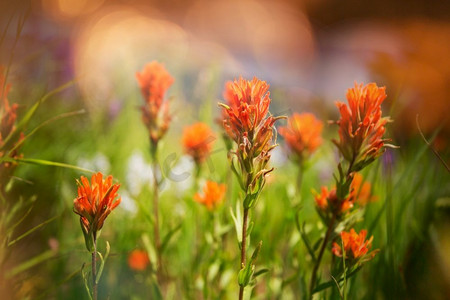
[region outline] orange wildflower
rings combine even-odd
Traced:
[[[136,77],[140,86],[145,103],[141,108],[142,112],[142,120],[149,130],[150,138],[155,146],[164,135],[168,129],[171,118],[169,111],[169,105],[167,101],[164,101],[164,97],[167,90],[172,84],[174,80],[164,67],[164,66],[155,61],[153,61],[146,65],[142,71],[136,73]]]
[[[341,116],[337,123],[339,126],[340,141],[333,140],[341,153],[346,160],[350,162],[353,171],[358,171],[378,157],[385,151],[384,146],[391,146],[384,143],[388,140],[382,138],[385,131],[385,126],[390,118],[382,118],[381,104],[386,99],[385,87],[379,87],[374,83],[370,83],[365,86],[354,83],[356,87],[348,89],[347,94],[348,106],[341,102],[335,102],[338,108]]]
[[[119,184],[113,184],[111,175],[103,179],[103,174],[99,172],[91,176],[91,184],[86,177],[82,176],[78,182],[78,196],[74,201],[74,212],[80,216],[80,222],[88,250],[92,250],[93,241],[95,241],[97,232],[102,228],[106,217],[121,203],[121,198],[115,199],[118,197],[117,192],[120,186]]]
[[[371,184],[368,182],[364,182],[361,174],[356,172],[357,173],[354,173],[352,182],[350,186],[350,193],[349,198],[352,203],[357,203],[361,205],[365,205],[369,202],[376,201],[377,198],[371,194]]]
[[[288,120],[288,126],[279,128],[279,132],[284,138],[289,148],[302,160],[306,158],[314,152],[321,145],[322,141],[321,135],[323,127],[323,124],[320,120],[316,119],[314,115],[310,113],[301,113],[303,114],[294,113]]]
[[[137,271],[144,271],[150,262],[150,261],[149,257],[146,251],[136,249],[131,252],[128,257],[128,264],[131,269]]]
[[[227,134],[238,146],[236,152],[231,153],[236,155],[240,168],[240,173],[238,177],[242,189],[247,193],[250,189],[254,189],[255,194],[261,189],[265,182],[265,175],[272,171],[272,169],[266,169],[270,156],[270,151],[275,147],[274,124],[276,120],[284,117],[273,117],[269,112],[270,97],[269,86],[266,82],[255,77],[250,81],[246,80],[242,78],[226,84],[226,89],[223,96],[227,100],[226,104],[218,104],[223,107],[222,115],[224,128]],[[253,198],[248,204],[250,207],[256,198]],[[232,167],[233,171],[237,172],[232,160]]]
[[[372,244],[373,236],[368,240],[366,241],[367,231],[362,229],[358,235],[353,228],[348,232],[342,231],[341,234],[342,243],[344,248],[345,253],[347,258],[353,259],[357,259],[362,257],[366,255],[370,249]],[[332,252],[335,256],[342,257],[342,249],[340,245],[335,242],[333,243]],[[377,253],[372,252],[371,259]]]
[[[203,162],[209,154],[211,150],[215,136],[213,132],[206,123],[198,122],[190,126],[185,127],[183,130],[182,142],[186,153],[190,155],[194,160],[197,164]]]
[[[225,194],[226,188],[225,184],[219,184],[215,182],[211,181],[207,181],[203,189],[203,195],[198,193],[194,195],[194,200],[197,202],[202,204],[206,206],[208,210],[212,211],[222,202]]]

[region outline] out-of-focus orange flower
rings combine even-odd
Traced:
[[[279,128],[279,132],[284,138],[288,146],[297,156],[301,160],[305,159],[313,153],[321,145],[322,141],[321,135],[323,127],[323,123],[310,113],[301,113],[303,114],[294,113],[288,120],[288,126]]]
[[[86,177],[81,176],[80,181],[77,180],[78,186],[78,196],[74,201],[74,212],[80,216],[80,222],[86,241],[87,248],[91,251],[91,239],[95,240],[97,232],[102,228],[106,217],[120,204],[121,199],[117,194],[120,185],[111,183],[113,179],[111,175],[103,179],[103,174],[99,172],[91,176],[91,184]]]
[[[321,192],[319,195],[314,189],[312,192],[314,196],[315,200],[317,206],[320,211],[325,212],[329,211],[334,214],[340,215],[344,213],[354,206],[351,198],[349,197],[343,200],[339,200],[336,194],[336,190],[334,187],[329,191],[327,187],[323,186],[321,188]]]
[[[341,116],[337,123],[339,126],[340,141],[332,140],[336,145],[343,156],[352,165],[352,171],[358,171],[378,157],[384,152],[387,140],[382,138],[385,131],[385,126],[390,118],[382,118],[381,104],[386,99],[385,87],[379,87],[374,83],[370,83],[365,86],[354,83],[356,87],[348,89],[347,94],[348,105],[341,102],[335,102],[338,108]]]
[[[10,105],[7,97],[11,87],[11,84],[5,84],[4,67],[0,66],[0,97],[2,105],[0,108],[0,115],[1,119],[0,128],[0,146],[2,146],[6,137],[14,130],[14,125],[17,117],[16,112],[18,105],[14,104]]]
[[[8,94],[11,88],[11,84],[6,82],[4,67],[0,65],[0,104],[1,102],[0,111],[0,157],[7,155],[12,158],[21,157],[18,153],[19,144],[24,139],[24,135],[22,132],[18,135],[14,136],[16,138],[12,138],[15,130],[15,124],[17,117],[17,111],[18,105],[15,103],[11,105],[8,99]],[[11,166],[15,166],[17,163],[5,162],[0,165],[0,182],[2,182],[12,170]]]
[[[169,112],[169,105],[167,101],[164,101],[164,97],[167,90],[172,84],[174,80],[164,67],[163,65],[155,61],[154,61],[147,64],[141,72],[136,72],[136,77],[140,86],[145,103],[141,108],[142,112],[142,120],[149,130],[150,138],[153,144],[156,145],[166,132],[169,126],[171,119]]]
[[[372,253],[367,253],[370,249],[372,244],[373,236],[368,240],[366,241],[367,231],[362,229],[358,235],[353,228],[349,232],[341,231],[341,237],[343,246],[347,258],[352,259],[357,259],[369,254],[370,258],[373,258],[377,251],[373,251]],[[340,258],[343,255],[341,246],[335,242],[332,247],[332,253]]]
[[[349,198],[352,203],[357,203],[360,205],[364,205],[370,202],[376,201],[377,197],[371,194],[371,184],[368,182],[364,182],[361,174],[356,172],[357,173],[354,173],[352,182],[350,186],[350,193]]]
[[[182,142],[186,153],[190,155],[194,160],[197,164],[203,162],[209,154],[211,150],[215,136],[213,132],[207,124],[198,122],[190,126],[185,127],[183,130]]]
[[[136,249],[131,252],[128,257],[128,264],[131,269],[137,271],[141,271],[145,270],[150,262],[150,260],[148,255],[146,251]]]
[[[206,181],[205,185],[203,188],[203,195],[198,193],[194,195],[194,200],[206,206],[208,210],[212,211],[222,202],[225,194],[226,188],[225,184],[219,184],[215,182],[211,181]]]

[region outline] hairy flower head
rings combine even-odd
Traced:
[[[121,199],[117,194],[120,185],[111,183],[113,179],[111,175],[103,179],[103,174],[99,172],[92,175],[90,183],[86,177],[82,176],[78,182],[78,196],[74,200],[74,212],[80,216],[80,222],[88,250],[92,251],[92,247],[91,243],[96,237],[97,232],[102,229],[106,217],[120,204]]]
[[[355,83],[354,88],[348,89],[346,97],[349,105],[341,102],[335,102],[340,112],[340,119],[336,122],[339,126],[339,141],[333,139],[333,141],[345,159],[353,165],[352,171],[358,171],[381,155],[385,151],[386,141],[383,137],[385,130],[385,126],[390,118],[382,118],[381,104],[386,99],[385,87],[379,87],[374,83],[370,83],[364,86]]]
[[[341,237],[343,248],[345,252],[346,258],[351,259],[358,259],[363,257],[367,255],[368,260],[369,259],[373,258],[376,253],[376,251],[369,252],[372,245],[373,236],[366,240],[367,232],[366,230],[361,230],[359,234],[352,228],[349,232],[343,231],[341,233]],[[337,242],[333,243],[332,252],[335,256],[342,257],[343,254],[341,246]]]

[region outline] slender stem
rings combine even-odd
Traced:
[[[315,287],[315,285],[317,277],[317,272],[319,268],[324,252],[325,249],[328,243],[330,237],[333,230],[336,217],[336,214],[333,214],[332,218],[329,224],[326,234],[322,243],[316,263],[315,263],[311,278],[309,289],[309,299],[312,299],[313,291]]]
[[[96,243],[97,241],[95,232],[93,237],[94,239],[94,250],[92,254],[92,271],[93,289],[93,300],[97,300],[97,293],[96,272],[96,261],[97,247]]]
[[[156,153],[153,157],[153,202],[154,224],[154,239],[157,255],[157,278],[159,283],[161,283],[162,275],[162,268],[161,245],[160,237],[159,220],[159,186],[157,174],[158,170],[158,163]]]
[[[245,267],[246,263],[246,244],[247,230],[248,214],[249,210],[248,208],[244,208],[243,218],[242,235],[241,254],[241,269]],[[244,287],[240,285],[239,296],[239,300],[243,300]]]

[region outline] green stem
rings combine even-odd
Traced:
[[[241,269],[245,268],[246,262],[246,246],[247,228],[248,216],[249,208],[244,208],[243,219],[242,234],[241,253]],[[240,285],[239,296],[239,300],[243,300],[244,287]]]
[[[93,300],[97,300],[97,294],[96,271],[96,261],[97,247],[96,245],[97,241],[96,234],[95,232],[93,236],[94,242],[94,250],[92,254],[92,271],[93,289]]]
[[[313,290],[314,290],[317,277],[317,273],[324,253],[324,251],[327,245],[334,227],[336,216],[334,213],[328,227],[328,228],[320,249],[319,254],[312,273],[309,289],[309,299],[312,299],[313,294]]]
[[[154,241],[157,254],[157,278],[159,283],[161,283],[162,277],[162,265],[161,244],[160,236],[159,221],[159,185],[157,176],[158,168],[158,164],[156,152],[153,156],[153,202],[154,224]]]

